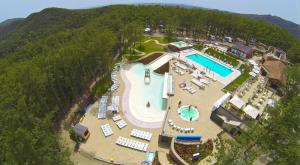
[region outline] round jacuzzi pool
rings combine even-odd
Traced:
[[[178,111],[180,118],[186,121],[193,121],[197,119],[198,119],[199,115],[199,114],[198,110],[194,107],[189,105],[183,105],[185,106],[181,106],[178,110]]]

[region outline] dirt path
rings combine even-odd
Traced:
[[[145,41],[142,43],[146,43],[152,41],[153,41],[157,44],[163,46],[165,46],[169,44],[164,44],[159,42],[158,40],[154,39],[150,39]]]
[[[158,45],[165,46],[169,44],[164,44],[159,42],[158,40],[154,39],[151,39],[147,40],[141,43],[147,43],[153,41]],[[156,52],[152,52],[147,54],[146,53],[139,50],[135,48],[132,48],[133,50],[139,53],[139,57],[140,56],[148,55],[154,53]]]

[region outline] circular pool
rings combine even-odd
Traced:
[[[199,114],[198,110],[194,107],[189,105],[183,105],[185,106],[181,106],[178,110],[178,111],[180,118],[186,121],[193,121],[197,119],[198,119],[199,115]]]

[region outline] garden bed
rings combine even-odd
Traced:
[[[231,55],[221,53],[210,48],[206,50],[206,53],[217,58],[221,60],[227,60],[225,61],[229,63],[234,67],[238,66],[239,62],[238,60],[233,57],[229,56]]]
[[[194,144],[187,144],[175,143],[174,146],[175,150],[179,156],[187,162],[187,163],[192,164],[198,164],[198,163],[209,155],[212,154],[213,148],[213,141],[211,140],[206,141],[208,142],[199,145],[199,147],[196,146],[199,144],[192,145]],[[192,161],[192,155],[196,153],[200,153],[200,158],[196,161]]]
[[[201,50],[205,48],[204,45],[198,44],[193,46],[195,47],[194,48],[198,50],[199,51],[203,51]]]
[[[145,65],[149,64],[149,63],[158,58],[162,55],[164,54],[162,53],[153,53],[153,54],[146,56],[146,57],[139,60],[137,61],[143,63]]]
[[[226,89],[224,90],[232,92],[233,91],[240,87],[251,75],[250,76],[249,72],[245,72],[247,73],[244,73],[241,75],[236,79],[224,88]]]
[[[169,72],[169,62],[167,62],[167,63],[163,65],[155,70],[153,71],[160,74],[165,74],[163,73]]]

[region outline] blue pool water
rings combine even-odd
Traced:
[[[177,47],[184,47],[188,46],[188,44],[182,41],[179,41],[174,43]]]
[[[179,110],[181,119],[185,120],[186,121],[190,121],[192,118],[192,121],[194,121],[199,117],[199,113],[197,109],[193,107],[188,106],[190,105],[186,105],[179,108]]]
[[[222,77],[226,77],[232,73],[233,71],[229,68],[225,67],[225,66],[206,57],[200,54],[196,53],[197,54],[194,54],[186,56],[186,58],[191,60],[204,67],[209,69],[210,70],[214,72]]]
[[[129,103],[129,109],[134,117],[141,121],[150,122],[161,122],[164,118],[165,112],[163,108],[164,103],[162,97],[163,90],[164,76],[160,74],[155,73],[154,71],[150,69],[150,74],[151,78],[150,83],[145,83],[144,79],[145,71],[148,67],[140,63],[135,63],[137,64],[132,64],[130,68],[126,70],[126,76],[130,84],[131,88],[130,86],[129,97],[125,99],[127,99]],[[147,107],[147,105],[149,101],[150,107]]]

